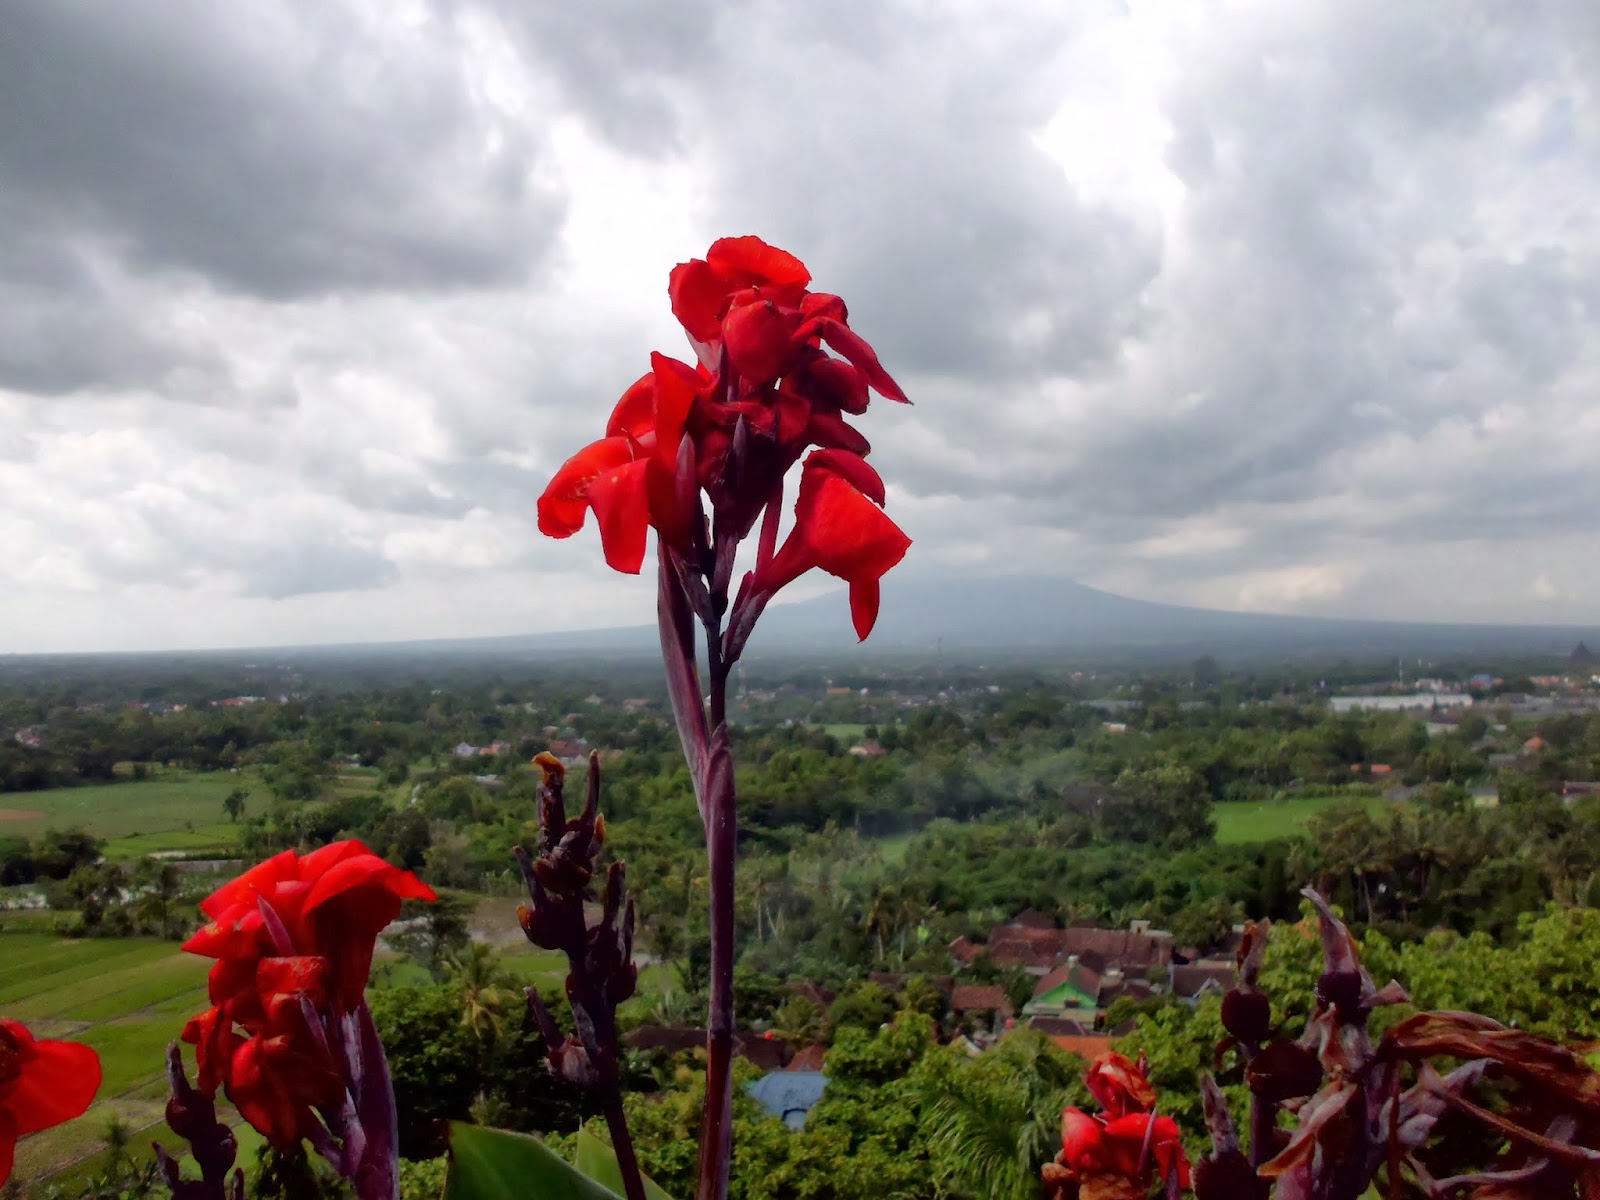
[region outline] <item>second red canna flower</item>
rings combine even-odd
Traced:
[[[348,1048],[336,1049],[344,1032],[370,1022],[363,999],[378,934],[397,917],[404,899],[434,900],[434,891],[411,874],[384,861],[356,840],[335,843],[303,856],[289,850],[267,860],[217,890],[200,905],[211,921],[184,944],[187,951],[217,959],[207,979],[211,1008],[187,1022],[182,1039],[196,1047],[199,1089],[211,1095],[222,1086],[240,1113],[278,1149],[287,1152],[317,1128],[315,1112],[336,1114],[330,1128],[360,1109],[362,1092]]]

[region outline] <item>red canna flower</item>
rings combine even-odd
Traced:
[[[403,899],[435,899],[434,891],[409,872],[389,864],[352,839],[332,844],[304,856],[290,850],[268,859],[217,890],[200,905],[211,921],[184,944],[185,950],[218,959],[207,978],[211,1008],[188,1021],[181,1038],[196,1047],[199,1089],[212,1096],[220,1085],[243,1116],[279,1150],[287,1152],[308,1136],[360,1190],[366,1180],[389,1178],[393,1115],[386,1070],[363,998],[378,934],[398,915]]]
[[[1107,1122],[1071,1107],[1063,1112],[1063,1151],[1058,1161],[1081,1178],[1093,1176],[1117,1176],[1132,1181],[1142,1196],[1148,1190],[1152,1177],[1165,1179],[1176,1173],[1179,1187],[1190,1187],[1190,1165],[1182,1146],[1180,1130],[1171,1118],[1137,1111]]]
[[[681,563],[732,562],[733,546],[748,534],[765,508],[774,529],[784,477],[810,447],[865,456],[870,445],[843,417],[866,412],[871,391],[905,403],[906,395],[883,368],[871,346],[849,327],[846,305],[837,295],[809,292],[810,272],[798,258],[753,236],[718,239],[703,258],[676,265],[668,280],[671,306],[700,358],[698,368],[655,353],[651,371],[627,390],[613,411],[604,437],[579,451],[560,468],[538,501],[539,527],[546,535],[565,539],[580,530],[593,510],[608,565],[627,574],[640,571],[652,527]],[[853,623],[863,637],[876,618],[878,577],[903,555],[907,542],[895,526],[863,500],[874,492],[846,482],[862,469],[837,469],[835,484],[802,478],[802,510],[811,514],[778,570],[760,574],[770,592],[814,565],[851,581]],[[713,521],[708,532],[698,492],[710,499]],[[765,566],[774,548],[766,539],[757,566]],[[874,503],[882,508],[881,482]]]
[[[22,1023],[0,1018],[0,1185],[4,1185],[12,1170],[17,1139],[83,1115],[93,1100],[102,1080],[102,1068],[97,1054],[92,1048],[75,1042],[36,1039]]]
[[[1111,1051],[1095,1060],[1084,1078],[1088,1087],[1107,1112],[1097,1117],[1072,1106],[1064,1110],[1062,1120],[1063,1147],[1054,1167],[1045,1170],[1046,1187],[1059,1195],[1114,1197],[1147,1195],[1153,1178],[1174,1179],[1180,1188],[1190,1187],[1191,1171],[1175,1121],[1152,1111],[1157,1098],[1148,1080],[1143,1058],[1137,1063]]]
[[[817,567],[849,583],[853,622],[859,637],[865,640],[875,623],[879,605],[879,580],[902,559],[911,543],[909,538],[881,511],[886,495],[880,476],[860,457],[841,450],[826,449],[813,452],[804,463],[795,511],[796,523],[785,543],[767,563],[755,571],[748,585],[754,595],[769,595],[808,570]]]
[[[256,988],[255,963],[292,952],[279,943],[280,933],[268,927],[268,909],[296,952],[326,958],[331,1000],[337,1011],[348,1011],[360,1002],[367,981],[377,934],[398,916],[402,899],[436,900],[434,891],[408,871],[392,866],[354,839],[330,844],[303,857],[289,850],[272,857],[214,892],[199,907],[212,921],[183,944],[186,951],[222,960],[212,972],[213,1002],[220,983],[227,995]],[[251,964],[244,976],[238,975],[242,964]]]
[[[1146,1067],[1143,1059],[1138,1064],[1115,1052],[1108,1052],[1096,1059],[1084,1077],[1086,1085],[1109,1119],[1115,1119],[1133,1112],[1148,1112],[1154,1107],[1156,1099],[1155,1093],[1146,1076]]]

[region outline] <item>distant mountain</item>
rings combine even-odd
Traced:
[[[1308,657],[1485,653],[1568,656],[1578,642],[1595,637],[1595,627],[1459,624],[1357,620],[1212,610],[1138,600],[1091,588],[1064,578],[1026,576],[970,579],[892,578],[885,579],[880,620],[870,642],[879,650],[960,650],[1100,652],[1124,657],[1141,652],[1164,658],[1193,653]],[[769,610],[757,635],[769,644],[831,646],[853,642],[845,598],[841,593]]]
[[[1454,654],[1568,656],[1580,641],[1600,642],[1600,627],[1444,624],[1340,619],[1210,610],[1131,599],[1056,577],[943,578],[890,576],[884,583],[880,620],[868,643],[857,647],[843,591],[768,609],[751,644],[751,652],[835,657],[844,652],[894,656],[981,653],[998,657],[1069,654],[1087,660],[1174,660],[1206,654],[1237,658],[1435,657]],[[632,657],[655,649],[654,625],[619,629],[407,644],[403,649],[438,653]]]

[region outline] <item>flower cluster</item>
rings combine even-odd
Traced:
[[[403,898],[435,899],[431,888],[353,840],[330,844],[303,857],[289,850],[263,862],[211,894],[200,906],[211,921],[184,944],[187,951],[217,959],[207,978],[211,1008],[188,1022],[182,1039],[195,1045],[200,1090],[209,1095],[221,1084],[238,1111],[280,1151],[289,1151],[305,1136],[349,1174],[358,1168],[370,1131],[362,1132],[364,1093],[375,1090],[370,1054],[363,1073],[363,1051],[370,1020],[363,998],[378,933],[398,915]],[[330,1146],[329,1129],[340,1137],[343,1147]]]
[[[725,592],[736,546],[766,513],[756,568],[740,593],[750,623],[774,592],[814,567],[848,581],[855,629],[864,639],[877,617],[879,579],[903,557],[911,541],[884,513],[884,482],[865,460],[870,444],[843,418],[866,412],[871,391],[900,402],[908,401],[867,343],[849,327],[845,303],[837,296],[808,290],[811,274],[799,259],[752,236],[719,239],[701,258],[674,267],[668,284],[672,308],[698,356],[696,365],[653,353],[650,371],[625,391],[609,418],[605,435],[562,465],[538,502],[540,530],[559,539],[578,532],[593,509],[608,564],[626,574],[640,571],[651,527],[671,552],[713,579],[712,593]],[[802,468],[793,529],[781,549],[775,545],[783,476],[813,447]],[[708,537],[702,494],[710,503],[714,529]]]
[[[1182,1147],[1179,1129],[1170,1117],[1155,1115],[1156,1095],[1147,1078],[1144,1059],[1137,1063],[1110,1051],[1093,1062],[1084,1081],[1104,1112],[1097,1117],[1072,1106],[1064,1110],[1062,1122],[1063,1149],[1054,1162],[1046,1165],[1042,1179],[1052,1200],[1115,1200],[1148,1196],[1153,1177],[1162,1180],[1171,1195],[1190,1184],[1190,1167]]]
[[[37,1039],[19,1022],[0,1018],[0,1185],[4,1185],[11,1173],[17,1139],[78,1117],[86,1111],[101,1084],[102,1072],[98,1056],[92,1048],[75,1042]]]

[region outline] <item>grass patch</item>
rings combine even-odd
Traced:
[[[227,828],[222,801],[235,788],[251,789],[247,812],[266,803],[266,792],[251,775],[220,772],[198,774],[173,772],[150,780],[43,790],[6,796],[8,802],[40,815],[5,822],[5,833],[35,835],[51,828],[81,827],[98,837],[113,841],[160,834],[193,833],[216,839],[218,830]],[[154,848],[183,849],[184,845],[162,845]]]
[[[107,857],[115,859],[143,857],[152,854],[178,851],[188,856],[201,856],[211,854],[221,857],[236,856],[239,852],[236,824],[220,823],[215,825],[140,834],[107,840],[104,850]]]
[[[1288,797],[1262,802],[1228,802],[1215,805],[1213,812],[1217,827],[1216,840],[1217,844],[1246,844],[1299,836],[1305,832],[1312,817],[1342,798],[1328,796]],[[1393,807],[1394,803],[1377,796],[1350,796],[1362,800],[1369,812],[1379,812]]]
[[[855,742],[864,737],[867,725],[863,723],[828,723],[821,726],[822,730],[827,734],[843,742]]]
[[[904,862],[909,846],[917,835],[915,832],[904,832],[888,835],[875,840],[885,864],[898,866]]]

